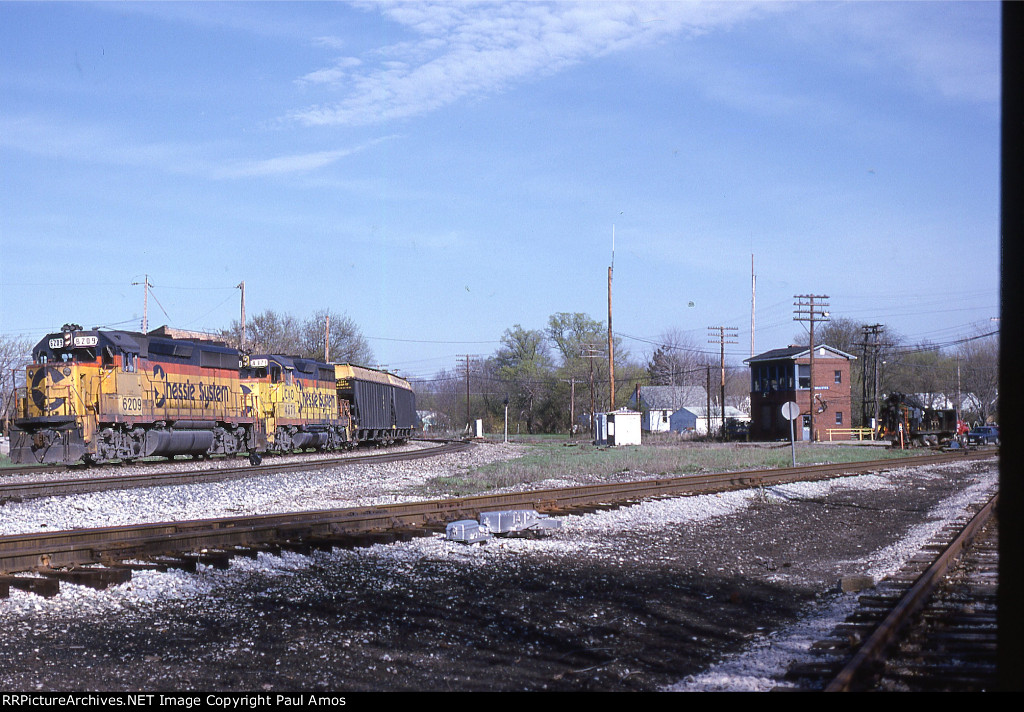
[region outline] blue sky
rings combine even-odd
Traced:
[[[135,329],[142,317],[144,274],[153,284],[149,323],[215,331],[239,317],[239,282],[245,280],[247,314],[273,309],[305,317],[323,307],[348,314],[367,336],[379,362],[414,378],[455,366],[458,354],[491,354],[506,327],[543,328],[553,312],[583,312],[604,320],[614,228],[614,326],[633,356],[648,354],[660,334],[674,327],[705,346],[709,326],[738,326],[733,363],[749,355],[752,253],[757,275],[756,351],[785,346],[802,327],[793,320],[795,294],[828,294],[831,315],[891,326],[911,340],[949,341],[990,326],[999,306],[1000,7],[998,3],[684,3],[21,3],[0,4],[0,335],[37,338],[67,322]]]

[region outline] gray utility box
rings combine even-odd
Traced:
[[[552,519],[533,510],[508,510],[504,511],[486,512],[480,514],[480,523],[494,535],[525,533],[548,533],[561,527],[561,521]]]
[[[485,541],[491,537],[490,531],[475,520],[462,520],[450,523],[446,527],[446,536],[447,540],[465,543],[473,543]]]

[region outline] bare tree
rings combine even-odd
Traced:
[[[356,324],[347,316],[324,309],[316,312],[304,322],[301,332],[299,353],[309,358],[325,359],[325,344],[329,317],[330,348],[328,356],[333,363],[371,364],[375,359],[372,351]]]
[[[703,385],[703,367],[707,360],[707,354],[696,345],[691,337],[678,328],[672,328],[662,333],[659,338],[659,343],[647,366],[648,381],[650,385],[687,386]]]
[[[24,368],[32,361],[31,349],[34,344],[26,338],[0,336],[0,416],[3,420],[3,433],[9,432],[9,420],[15,416],[15,394],[17,386],[24,384],[25,375]]]
[[[324,360],[325,348],[327,318],[330,317],[330,360],[336,363],[347,362],[368,365],[374,361],[373,353],[356,324],[348,316],[325,309],[316,312],[303,322],[291,315],[268,310],[253,316],[246,326],[245,350],[251,353],[268,353]],[[233,321],[230,328],[221,332],[221,336],[236,348],[242,346],[241,324],[237,321]]]
[[[998,413],[999,357],[999,332],[987,332],[980,329],[975,335],[963,341],[959,346],[958,352],[960,364],[960,385],[963,393],[970,393],[976,401],[978,419],[983,423],[995,418]]]

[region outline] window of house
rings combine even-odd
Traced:
[[[843,423],[843,415],[841,411],[836,411],[835,416],[835,424],[840,427]]]
[[[798,364],[798,387],[802,389],[806,389],[810,387],[810,368],[809,364]]]
[[[834,373],[834,381],[837,385],[842,383],[842,372],[839,370],[835,370]]]

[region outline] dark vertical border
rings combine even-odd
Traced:
[[[1021,259],[1024,219],[1024,186],[1022,182],[1022,135],[1024,131],[1024,112],[1021,105],[1022,51],[1021,39],[1024,35],[1024,3],[1004,2],[1002,6],[1002,160],[1001,231],[1002,249],[999,419],[1001,427],[1000,497],[999,528],[1000,583],[998,597],[998,633],[999,687],[1007,691],[1024,689],[1024,628],[1022,624],[1021,604],[1024,599],[1021,582],[1024,565],[1021,542],[1022,520],[1021,493],[1024,477],[1024,419],[1020,410],[1024,399],[1021,386],[1022,365],[1019,321],[1024,310],[1021,298],[1021,282],[1024,275],[1024,263]]]

